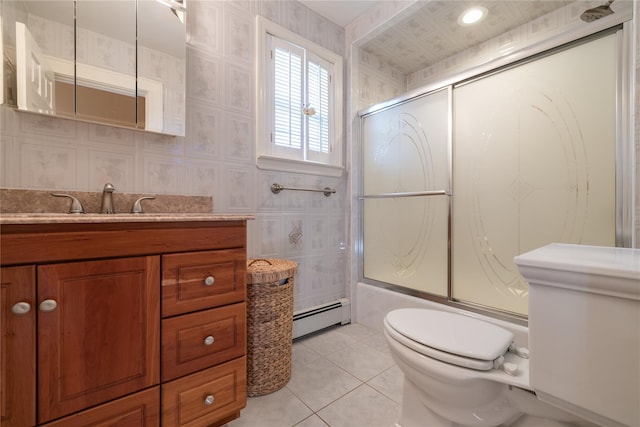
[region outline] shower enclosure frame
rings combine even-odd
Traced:
[[[633,33],[631,15],[619,14],[617,23],[604,26],[593,25],[582,30],[569,32],[491,62],[408,92],[403,95],[359,111],[354,131],[354,140],[359,141],[360,151],[354,151],[355,170],[361,171],[356,175],[357,195],[354,200],[357,235],[354,244],[354,255],[357,260],[357,277],[360,282],[431,301],[460,308],[523,325],[527,325],[527,316],[453,298],[451,262],[452,224],[452,198],[449,194],[447,255],[448,261],[447,296],[445,297],[364,277],[364,222],[363,165],[362,140],[364,117],[443,89],[449,90],[447,143],[449,182],[451,192],[456,191],[452,186],[453,109],[451,102],[455,86],[511,68],[615,32],[617,39],[617,82],[615,126],[616,130],[615,152],[615,185],[616,247],[634,247],[637,243],[633,235],[634,207],[634,181],[633,96],[632,90],[633,62]]]

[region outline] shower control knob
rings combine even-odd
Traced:
[[[207,336],[204,341],[204,344],[207,346],[209,346],[213,344],[215,340],[216,339],[212,336]]]
[[[503,371],[509,375],[514,376],[515,376],[519,373],[517,364],[511,363],[504,363],[502,366]]]
[[[210,286],[214,284],[215,280],[213,276],[210,275],[205,278],[204,282],[206,286]]]
[[[213,404],[215,399],[213,395],[207,395],[205,398],[204,402],[206,406],[209,406]]]

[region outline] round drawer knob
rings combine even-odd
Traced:
[[[213,276],[207,276],[204,281],[205,285],[210,286],[214,284],[215,280]]]
[[[41,302],[39,307],[41,311],[46,312],[50,312],[56,309],[57,305],[56,301],[52,299],[48,299]]]
[[[207,336],[204,341],[204,344],[208,346],[212,345],[214,343],[215,339],[213,336]]]
[[[206,406],[209,406],[213,404],[215,399],[213,395],[207,395],[205,398],[204,402]]]
[[[20,315],[25,314],[29,312],[31,308],[30,304],[26,302],[18,302],[12,306],[12,313]]]

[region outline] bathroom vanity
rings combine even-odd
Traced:
[[[142,426],[218,426],[238,417],[246,402],[246,290],[246,220],[253,218],[245,215],[181,214],[108,215],[4,214],[0,220],[1,229],[2,337],[2,426],[80,426],[119,422]]]

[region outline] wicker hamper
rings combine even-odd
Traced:
[[[289,380],[291,375],[292,330],[293,322],[293,296],[294,276],[298,264],[292,261],[277,259],[257,259],[247,261],[247,396],[259,396],[273,392],[285,386]]]

